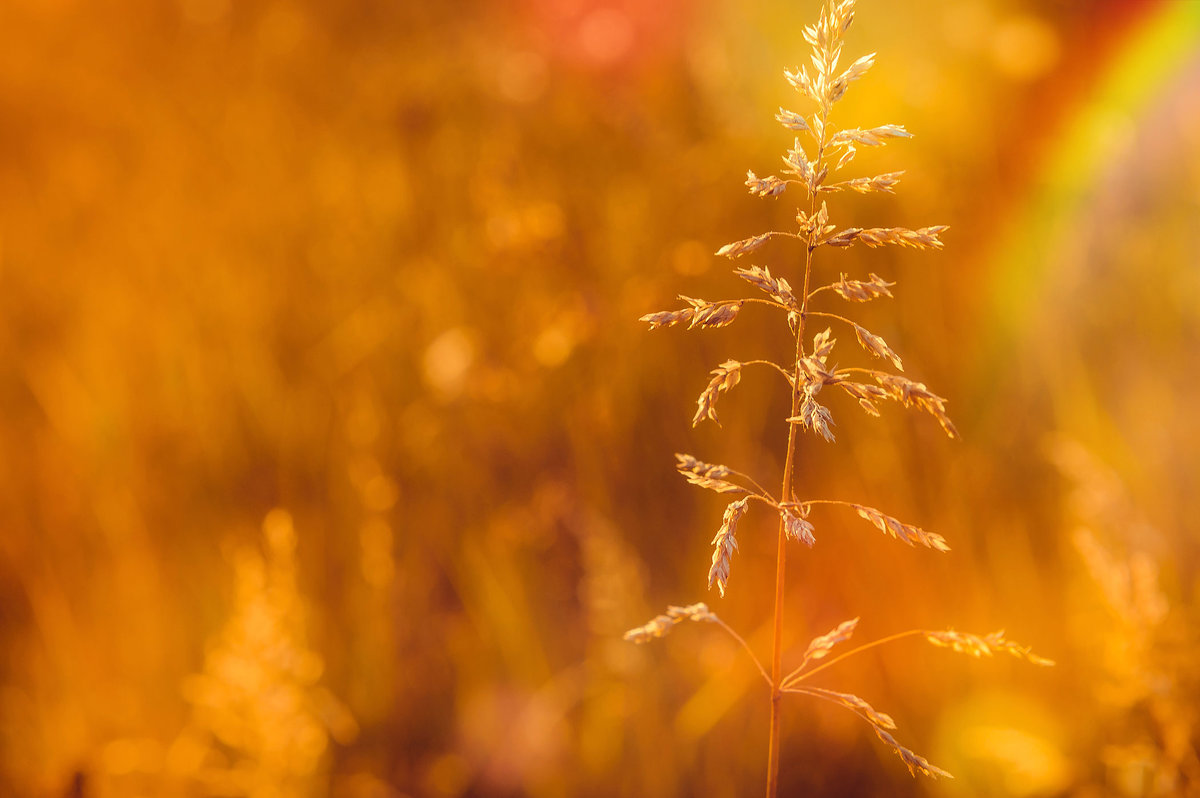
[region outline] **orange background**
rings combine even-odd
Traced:
[[[750,294],[713,252],[722,244],[790,223],[795,199],[755,200],[741,186],[746,168],[769,175],[792,140],[771,118],[780,104],[807,112],[781,75],[808,57],[800,29],[816,17],[817,2],[526,0],[515,2],[12,0],[0,8],[0,791],[15,796],[728,796],[758,793],[766,757],[767,696],[746,656],[717,628],[690,624],[643,648],[620,638],[669,605],[703,600],[768,657],[775,524],[755,506],[743,520],[726,599],[704,589],[721,502],[672,473],[676,450],[778,482],[788,398],[768,373],[749,373],[720,406],[724,427],[688,425],[708,370],[726,358],[788,357],[790,344],[778,320],[749,306],[727,330],[646,332],[639,315],[677,306],[676,293],[713,299]],[[947,442],[931,418],[889,406],[879,420],[832,400],[838,442],[802,438],[796,484],[803,495],[861,501],[946,536],[950,554],[906,548],[847,513],[815,511],[817,547],[792,550],[786,635],[795,660],[811,638],[856,615],[862,641],[914,627],[1007,632],[1059,666],[1040,670],[1006,657],[975,661],[910,640],[856,658],[818,683],[859,695],[898,720],[900,741],[957,775],[955,782],[918,783],[852,714],[794,696],[784,720],[783,795],[1169,795],[1197,787],[1197,450],[1200,71],[1195,50],[1172,68],[1140,72],[1130,44],[1186,2],[863,1],[844,58],[877,50],[878,63],[835,110],[841,125],[904,124],[916,137],[858,156],[855,174],[907,170],[896,196],[833,196],[834,220],[863,227],[950,224],[944,253],[857,249],[818,255],[820,279],[876,273],[896,282],[895,300],[848,308],[903,355],[908,375],[945,397],[965,441]],[[753,258],[798,285],[795,250],[774,243]],[[1093,131],[1106,157],[1067,170],[1080,129]],[[1101,87],[1115,83],[1138,101],[1135,112],[1098,105]],[[841,330],[842,365],[872,365]]]

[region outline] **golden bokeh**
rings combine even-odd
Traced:
[[[691,622],[642,647],[621,636],[671,606],[705,601],[764,658],[771,649],[775,527],[758,506],[741,519],[725,597],[705,588],[724,503],[674,474],[675,451],[778,480],[786,439],[787,396],[769,374],[748,371],[721,402],[721,425],[689,426],[699,393],[725,359],[789,358],[791,341],[751,305],[727,329],[650,331],[636,319],[688,297],[743,296],[718,247],[794,221],[794,201],[749,197],[744,174],[769,175],[792,142],[772,117],[798,101],[782,74],[808,57],[802,34],[819,2],[637,1],[9,0],[0,16],[0,795],[47,797],[735,796],[763,789],[769,698],[749,657],[716,626]],[[795,483],[808,492],[877,506],[946,538],[948,554],[901,545],[850,513],[814,510],[816,544],[790,556],[785,635],[790,659],[849,617],[864,641],[914,628],[1006,633],[1058,665],[1039,669],[1007,656],[968,658],[912,638],[838,664],[812,684],[856,694],[897,721],[897,738],[958,778],[920,781],[846,708],[789,695],[783,728],[782,795],[1171,796],[1200,791],[1199,524],[1200,427],[1193,408],[1200,386],[1200,5],[1184,2],[1017,3],[1013,0],[861,0],[846,55],[879,54],[836,111],[843,126],[903,124],[915,138],[858,154],[861,175],[905,170],[895,195],[832,195],[838,222],[861,227],[948,225],[943,253],[857,247],[818,260],[821,277],[882,275],[896,299],[862,306],[861,320],[903,355],[906,373],[945,398],[963,441],[948,441],[930,416],[886,407],[878,420],[831,399],[837,442],[802,438]],[[797,286],[796,251],[772,242],[753,258]]]

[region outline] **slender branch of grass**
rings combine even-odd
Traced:
[[[775,301],[759,298],[749,298],[738,300],[727,300],[727,302],[735,302],[759,304],[767,305],[781,310],[788,311],[789,308]]]
[[[846,704],[833,696],[829,695],[829,691],[822,690],[821,688],[797,687],[791,687],[789,688],[783,688],[781,692],[787,693],[808,695],[814,697],[820,698],[835,704],[857,715],[871,725],[871,719],[864,713]]]
[[[837,314],[827,312],[815,311],[807,311],[808,316],[829,318],[834,319],[854,327],[858,327],[859,325],[847,318]]]
[[[765,499],[769,505],[777,508],[778,504],[773,495],[750,476],[742,472],[733,469],[729,469],[729,473],[736,476],[750,484],[759,491],[762,495],[756,498]]]
[[[828,284],[816,288],[811,291],[807,295],[810,299],[823,291],[832,290],[836,287],[832,284]]]
[[[793,379],[793,374],[789,372],[777,364],[772,361],[762,360],[751,360],[747,361],[741,361],[742,366],[751,365],[762,365],[771,367],[778,372],[791,384]]]
[[[846,651],[807,672],[803,672],[805,665],[802,665],[784,678],[783,687],[790,687],[835,664],[849,657],[883,644],[907,637],[923,634],[923,630],[917,629],[912,629],[882,638]]]
[[[712,619],[734,638],[743,648],[750,657],[758,670],[766,682],[770,685],[770,678],[762,664],[746,641],[733,629],[718,617],[714,615]]]
[[[854,508],[860,506],[853,502],[843,500],[823,499],[807,499],[802,501],[798,501],[795,503],[805,506],[820,504],[846,506]]]
[[[747,495],[747,498],[754,499],[763,503],[775,510],[779,510],[779,503],[771,497],[758,494],[752,492]]]
[[[840,367],[836,370],[839,372],[843,372],[864,373],[872,376],[889,377],[896,375],[881,370],[862,367]]]
[[[707,304],[714,306],[740,305],[749,304],[759,304],[764,305],[788,312],[789,308],[774,301],[765,299],[758,297],[748,297],[746,298],[715,300]]]

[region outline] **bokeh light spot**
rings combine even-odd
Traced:
[[[600,8],[589,13],[581,20],[578,31],[578,40],[582,51],[590,60],[603,65],[612,64],[620,60],[631,50],[634,40],[634,30],[628,15],[620,10],[612,8]]]
[[[545,59],[537,54],[530,52],[514,52],[501,57],[494,74],[498,91],[500,96],[514,103],[522,104],[532,102],[540,97],[545,89],[547,81],[547,68]]]
[[[542,365],[548,367],[556,367],[565,362],[570,355],[575,345],[574,338],[566,328],[560,324],[556,324],[544,329],[535,340],[533,348],[534,357]]]
[[[454,398],[461,393],[467,377],[476,357],[475,346],[469,334],[462,328],[453,328],[442,333],[427,347],[424,357],[424,374],[427,384],[444,399]]]
[[[992,42],[992,54],[994,63],[1000,72],[1015,80],[1026,81],[1038,78],[1047,73],[1059,61],[1060,47],[1058,35],[1048,23],[1034,16],[1017,16],[1004,21],[996,28]]]

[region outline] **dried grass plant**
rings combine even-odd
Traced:
[[[1080,443],[1065,437],[1052,443],[1049,456],[1070,485],[1067,505],[1075,527],[1071,537],[1087,578],[1081,586],[1081,609],[1077,632],[1084,649],[1095,696],[1095,723],[1105,730],[1100,758],[1103,765],[1102,785],[1112,794],[1154,796],[1195,795],[1200,788],[1200,724],[1196,710],[1200,671],[1195,654],[1200,645],[1195,629],[1195,609],[1166,586],[1174,580],[1151,551],[1164,537],[1139,510],[1119,475]]]
[[[875,54],[866,55],[840,69],[844,38],[854,18],[854,0],[828,0],[816,24],[805,28],[803,37],[811,47],[810,65],[784,73],[789,83],[815,108],[806,115],[781,108],[776,119],[797,137],[784,158],[783,176],[747,174],[746,187],[757,197],[777,198],[789,190],[802,192],[806,201],[797,210],[795,231],[770,231],[720,247],[716,255],[740,260],[775,239],[792,239],[805,247],[800,292],[795,292],[788,280],[754,264],[733,272],[765,295],[716,301],[680,296],[687,306],[642,316],[652,329],[671,327],[708,330],[730,326],[746,306],[765,306],[780,314],[794,340],[795,359],[786,365],[759,359],[722,361],[698,399],[693,425],[716,420],[719,397],[736,387],[745,368],[762,367],[778,372],[791,394],[784,465],[778,494],[773,494],[748,474],[679,453],[676,468],[690,483],[732,497],[715,537],[708,583],[724,597],[730,578],[739,525],[753,501],[767,507],[778,519],[772,655],[767,668],[744,640],[703,603],[674,607],[624,636],[637,644],[661,637],[683,621],[716,623],[734,637],[751,656],[770,692],[770,719],[766,795],[776,796],[779,784],[781,703],[785,694],[811,697],[834,703],[859,716],[900,757],[912,775],[947,776],[951,775],[896,740],[894,720],[855,694],[806,685],[807,679],[855,654],[906,637],[922,637],[932,644],[977,657],[1003,652],[1040,666],[1052,664],[997,632],[984,636],[953,631],[907,630],[830,656],[836,647],[850,639],[859,620],[855,618],[812,640],[798,665],[785,673],[782,648],[788,544],[814,545],[816,528],[810,518],[815,508],[849,509],[893,539],[941,552],[950,550],[944,538],[857,502],[796,495],[792,478],[801,434],[807,432],[833,442],[833,419],[820,394],[826,388],[846,392],[868,415],[879,416],[878,403],[891,400],[931,415],[950,438],[958,434],[946,411],[946,400],[918,382],[891,371],[860,367],[837,367],[831,358],[836,342],[831,325],[806,340],[810,321],[821,319],[852,332],[860,347],[902,372],[902,360],[885,340],[840,313],[813,309],[814,301],[835,297],[853,304],[891,297],[892,283],[873,273],[863,280],[845,276],[816,286],[815,255],[830,248],[898,246],[922,250],[941,250],[944,226],[922,227],[843,228],[833,222],[825,197],[841,192],[893,193],[902,173],[840,178],[861,147],[877,147],[911,135],[900,125],[837,129],[830,124],[833,107],[874,64]]]
[[[348,708],[319,682],[325,665],[307,641],[304,601],[297,584],[295,551],[298,541],[290,513],[275,508],[264,519],[265,556],[248,548],[237,555],[237,598],[233,615],[206,652],[204,671],[185,680],[184,691],[193,709],[191,721],[170,748],[167,777],[181,777],[205,794],[273,798],[320,795],[325,780],[326,752],[332,740],[347,745],[358,733],[358,725]]]

